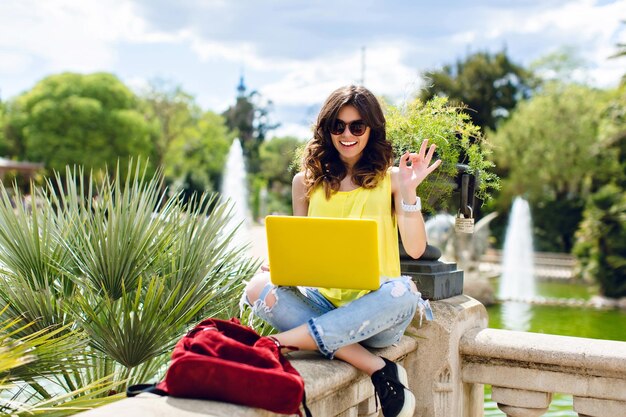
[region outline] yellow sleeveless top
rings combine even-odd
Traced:
[[[308,216],[317,217],[329,217],[371,219],[377,220],[380,272],[381,282],[400,276],[400,267],[397,225],[396,218],[392,210],[391,173],[390,169],[376,187],[372,189],[358,188],[351,191],[340,191],[334,194],[327,200],[324,193],[323,187],[317,187],[313,192],[310,199],[308,209]],[[338,307],[346,304],[368,293],[368,290],[353,290],[326,288],[319,288],[320,293],[334,305]]]

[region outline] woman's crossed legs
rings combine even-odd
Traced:
[[[378,356],[368,351],[364,346],[379,348],[389,346],[399,341],[412,319],[421,301],[421,296],[414,284],[408,277],[402,277],[385,282],[380,288],[338,309],[322,296],[316,289],[292,287],[275,287],[269,280],[269,273],[263,273],[254,277],[247,286],[243,296],[244,301],[253,308],[252,312],[282,332],[273,336],[283,345],[297,347],[304,350],[318,350],[328,358],[338,357],[370,375],[385,366],[385,362]]]

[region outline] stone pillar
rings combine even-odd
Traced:
[[[537,417],[546,413],[551,401],[552,394],[550,393],[492,386],[492,398],[497,404],[499,409],[510,417]]]
[[[487,312],[483,305],[471,297],[460,295],[431,303],[433,309],[435,320],[431,322],[423,321],[421,328],[418,314],[414,319],[412,325],[405,334],[416,339],[419,345],[416,354],[407,356],[405,363],[409,378],[409,385],[416,398],[416,410],[414,416],[425,417],[478,417],[483,415],[484,392],[482,384],[472,384],[464,383],[461,378],[461,360],[459,352],[459,340],[468,329],[483,328],[487,327]]]

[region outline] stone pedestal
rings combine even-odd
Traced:
[[[463,294],[463,271],[458,269],[456,263],[445,263],[438,260],[441,256],[441,251],[436,247],[428,244],[423,255],[418,260],[411,258],[404,250],[400,242],[400,261],[401,273],[411,277],[416,284],[424,299],[435,300],[441,300]]]
[[[401,268],[402,274],[410,276],[416,284],[424,299],[439,300],[463,294],[463,271],[457,269],[456,263],[446,263],[436,260],[410,260],[401,258]]]
[[[414,336],[418,342],[417,354],[406,358],[405,367],[409,376],[410,386],[416,398],[417,407],[414,416],[425,417],[477,417],[483,415],[483,405],[484,393],[482,384],[467,384],[462,379],[461,361],[459,354],[459,340],[470,329],[483,330],[487,325],[487,313],[483,305],[465,295],[461,295],[432,303],[435,320],[419,327],[419,320],[417,316],[406,334]]]

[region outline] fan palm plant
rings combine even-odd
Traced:
[[[80,354],[58,363],[66,364],[47,376],[47,386],[35,378],[26,382],[36,397],[48,401],[62,393],[77,402],[81,396],[67,394],[104,379],[123,389],[127,383],[143,382],[160,378],[169,358],[168,352],[187,329],[206,316],[225,317],[235,313],[243,283],[259,266],[258,261],[248,258],[244,247],[234,246],[232,237],[238,229],[224,226],[231,221],[231,204],[210,195],[202,195],[186,203],[179,195],[169,196],[163,186],[160,173],[148,179],[138,163],[129,167],[127,176],[121,178],[119,167],[112,179],[108,174],[98,183],[78,169],[68,170],[64,180],[49,181],[45,187],[34,190],[34,203],[29,207],[11,203],[9,192],[0,185],[0,302],[0,319],[11,323],[10,329],[16,336],[27,337],[55,326],[57,339],[72,333]],[[14,320],[19,317],[31,322],[31,326],[17,326]],[[14,189],[15,201],[23,201],[20,193]]]
[[[9,319],[0,323],[0,399],[0,416],[24,416],[28,415],[65,416],[115,400],[120,396],[107,395],[118,386],[119,382],[112,382],[110,378],[92,381],[80,389],[54,396],[49,395],[52,386],[49,382],[50,378],[54,378],[61,370],[81,367],[80,361],[70,359],[77,359],[84,355],[81,350],[85,343],[85,338],[78,332],[61,327],[36,330],[26,336],[16,336],[35,325],[31,322],[26,324],[20,319]],[[42,390],[48,394],[43,400],[39,394]],[[5,307],[0,313],[5,314],[9,308]],[[39,386],[37,390],[28,390],[35,385]]]

